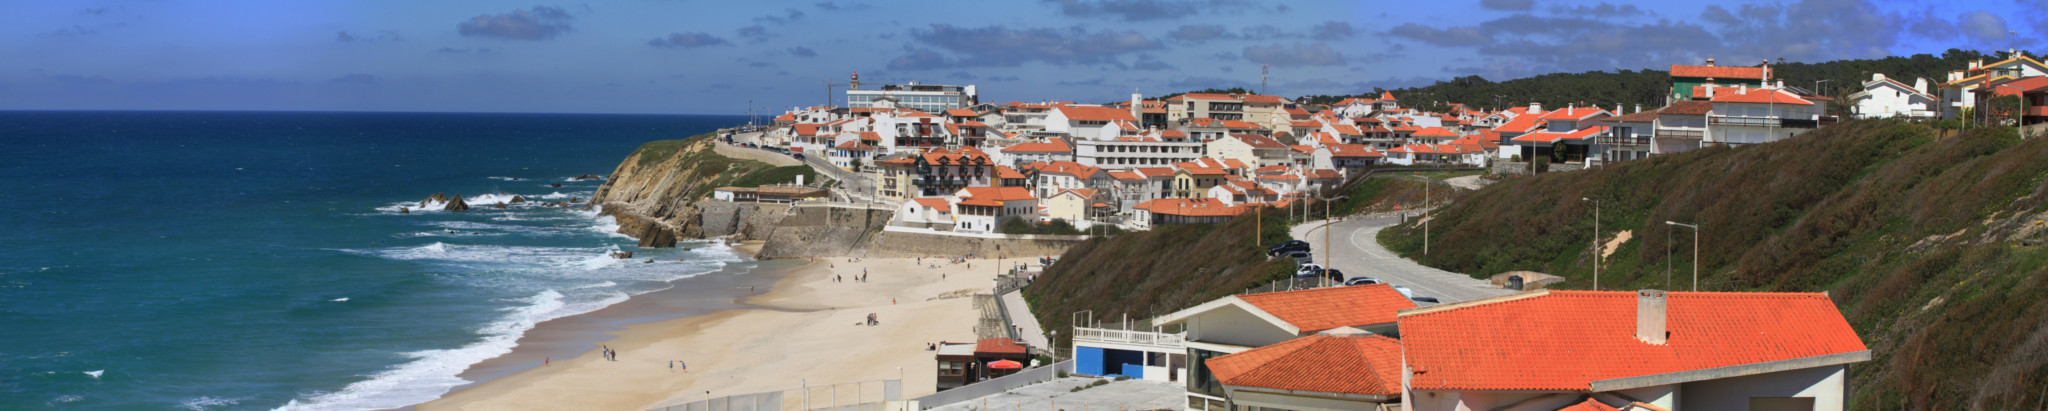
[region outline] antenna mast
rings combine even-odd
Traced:
[[[1259,92],[1262,94],[1266,93],[1267,89],[1267,78],[1269,71],[1269,66],[1265,65],[1262,65],[1261,72],[1261,84]]]

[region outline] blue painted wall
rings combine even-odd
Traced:
[[[1075,353],[1075,373],[1087,375],[1105,375],[1104,368],[1105,363],[1103,360],[1105,350],[1100,348],[1086,347],[1077,347]]]

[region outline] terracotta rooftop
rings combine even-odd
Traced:
[[[1026,354],[1026,348],[1012,340],[1005,338],[990,338],[977,341],[975,352],[980,353],[1019,354]]]
[[[1007,153],[1034,152],[1069,153],[1073,151],[1063,140],[1057,139],[1051,139],[1047,142],[1019,143],[999,150]]]
[[[1132,208],[1146,210],[1155,214],[1197,217],[1212,216],[1235,216],[1245,212],[1244,208],[1231,206],[1213,198],[1163,198],[1145,201]]]
[[[1023,187],[965,187],[966,194],[958,203],[963,205],[986,206],[1003,206],[1005,201],[1036,200],[1029,190]]]
[[[1401,341],[1376,335],[1354,336],[1311,335],[1271,345],[1210,359],[1206,363],[1218,381],[1226,385],[1298,391],[1386,396],[1401,395]]]
[[[1596,381],[1674,373],[1859,352],[1868,350],[1827,295],[1816,293],[1759,293],[1669,292],[1666,301],[1666,342],[1655,345],[1636,338],[1638,294],[1626,291],[1542,291],[1413,310],[1399,315],[1412,389],[1479,390],[1551,390],[1588,391]]]
[[[1054,109],[1065,115],[1071,121],[1136,121],[1127,109],[1121,109],[1109,107],[1083,106],[1061,106]]]
[[[1691,77],[1698,78],[1763,80],[1763,71],[1762,67],[1715,66],[1672,65],[1668,74],[1672,77]]]
[[[1732,87],[1715,87],[1714,94],[1710,101],[1716,102],[1739,103],[1762,103],[1804,105],[1813,105],[1811,101],[1805,100],[1787,92],[1758,88]],[[1696,86],[1694,90],[1694,98],[1703,98],[1707,95],[1705,86]]]
[[[1712,102],[1691,100],[1686,100],[1673,103],[1657,111],[1661,115],[1703,115],[1708,114],[1712,109]]]
[[[940,212],[951,213],[951,206],[944,198],[917,198],[913,200],[920,205]]]
[[[1235,296],[1300,329],[1303,334],[1341,327],[1393,323],[1399,310],[1416,307],[1414,303],[1387,284],[1332,287],[1316,289],[1239,295]]]

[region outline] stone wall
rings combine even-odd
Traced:
[[[805,206],[792,208],[764,237],[766,241],[757,258],[764,259],[851,255],[869,246],[893,216],[894,211],[887,209],[867,209],[852,207]]]
[[[1492,173],[1496,174],[1517,175],[1530,175],[1529,163],[1525,162],[1517,162],[1495,161],[1490,168]],[[1548,165],[1548,172],[1554,172],[1577,171],[1583,169],[1583,165],[1552,163]]]
[[[974,255],[978,258],[993,257],[1009,257],[1013,258],[1061,255],[1069,248],[1085,240],[1021,239],[995,239],[906,232],[886,231],[878,234],[878,238],[870,244],[861,256],[878,258]]]
[[[710,200],[696,203],[699,213],[698,217],[704,239],[737,235],[746,240],[756,240],[765,239],[781,221],[791,208],[790,204],[762,203],[738,203]]]

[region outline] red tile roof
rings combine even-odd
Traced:
[[[1763,103],[1801,105],[1813,105],[1811,101],[1805,100],[1787,92],[1757,88],[1731,87],[1716,87],[1711,101],[1716,102],[1739,103]],[[1695,88],[1694,97],[1699,98],[1706,97],[1705,86],[1699,86]]]
[[[864,144],[856,140],[851,140],[834,147],[839,149],[853,151],[864,151],[873,150],[875,147]]]
[[[1384,155],[1375,151],[1364,145],[1360,144],[1333,144],[1325,146],[1331,151],[1331,157],[1356,158],[1385,157]]]
[[[1241,97],[1241,100],[1248,103],[1286,103],[1285,99],[1278,96],[1268,95],[1246,94]]]
[[[1435,137],[1439,138],[1450,137],[1458,137],[1458,134],[1449,130],[1439,127],[1429,127],[1416,132],[1411,136],[1416,137]]]
[[[1555,110],[1545,113],[1539,117],[1542,120],[1579,120],[1591,117],[1598,114],[1607,113],[1606,110],[1594,107],[1575,107],[1561,110]]]
[[[1516,137],[1510,140],[1514,142],[1525,142],[1548,143],[1563,140],[1585,140],[1591,138],[1600,133],[1605,131],[1610,127],[1604,126],[1595,126],[1566,133],[1556,132],[1539,132],[1531,133]]]
[[[1711,102],[1690,100],[1686,100],[1673,103],[1657,111],[1662,115],[1703,115],[1707,114],[1712,110],[1712,106]]]
[[[964,205],[987,206],[1002,206],[1004,201],[1011,201],[1032,200],[1037,199],[1025,187],[967,187],[962,189],[968,193],[958,203]]]
[[[1145,201],[1132,208],[1146,210],[1155,214],[1197,217],[1228,216],[1235,216],[1244,212],[1246,208],[1231,206],[1216,198],[1162,198]]]
[[[951,213],[951,206],[944,198],[917,198],[913,200],[919,205],[941,212]]]
[[[1219,382],[1229,386],[1252,387],[1299,391],[1386,396],[1400,395],[1401,391],[1401,341],[1375,335],[1357,336],[1341,336],[1311,335],[1263,347],[1214,358],[1205,362]]]
[[[795,135],[804,136],[813,136],[817,135],[817,132],[820,125],[816,124],[793,124],[793,130]]]
[[[1136,121],[1128,110],[1108,107],[1084,106],[1061,106],[1054,109],[1060,112],[1071,121]]]
[[[946,109],[945,112],[948,116],[961,117],[974,117],[979,116],[974,111],[960,108],[954,108],[952,109]]]
[[[1066,144],[1064,140],[1056,139],[1052,139],[1047,142],[1037,143],[1024,143],[1016,144],[999,150],[1006,153],[1019,153],[1023,152],[1044,153],[1069,153],[1073,150]]]
[[[1000,179],[1022,179],[1027,177],[1022,173],[1008,166],[996,166],[994,169],[995,176]]]
[[[1026,350],[1024,346],[1018,344],[1014,341],[1006,338],[991,338],[979,340],[976,346],[975,353],[982,353],[1019,354],[1025,354]]]
[[[1110,176],[1115,179],[1128,181],[1137,180],[1144,180],[1147,178],[1142,174],[1135,171],[1111,171]]]
[[[1669,73],[1670,77],[1685,77],[1727,79],[1739,79],[1762,80],[1764,71],[1761,67],[1717,66],[1672,65]]]
[[[1285,148],[1287,146],[1270,137],[1250,134],[1234,134],[1230,136],[1248,145],[1255,149],[1276,149]]]
[[[1103,170],[1099,168],[1086,166],[1075,162],[1067,161],[1057,161],[1049,164],[1038,170],[1042,174],[1061,174],[1070,175],[1083,180],[1091,178]]]
[[[1637,293],[1624,291],[1545,291],[1404,312],[1399,318],[1408,364],[1413,370],[1409,386],[1414,389],[1527,390],[1590,390],[1591,382],[1858,352],[1868,350],[1827,295],[1816,293],[1753,293],[1669,292],[1667,299],[1667,342],[1653,345],[1636,338]]]
[[[1413,302],[1385,283],[1370,285],[1335,287],[1315,289],[1239,295],[1237,297],[1307,333],[1342,327],[1389,323],[1395,322],[1397,310],[1415,307]]]
[[[1187,133],[1177,130],[1163,130],[1159,133],[1161,137],[1180,138],[1187,138]]]
[[[1166,99],[1172,101],[1186,99],[1209,100],[1238,100],[1237,98],[1226,94],[1204,93],[1187,93]]]
[[[1621,122],[1645,123],[1652,122],[1658,118],[1658,110],[1649,110],[1613,117],[1605,120],[1610,123]]]

